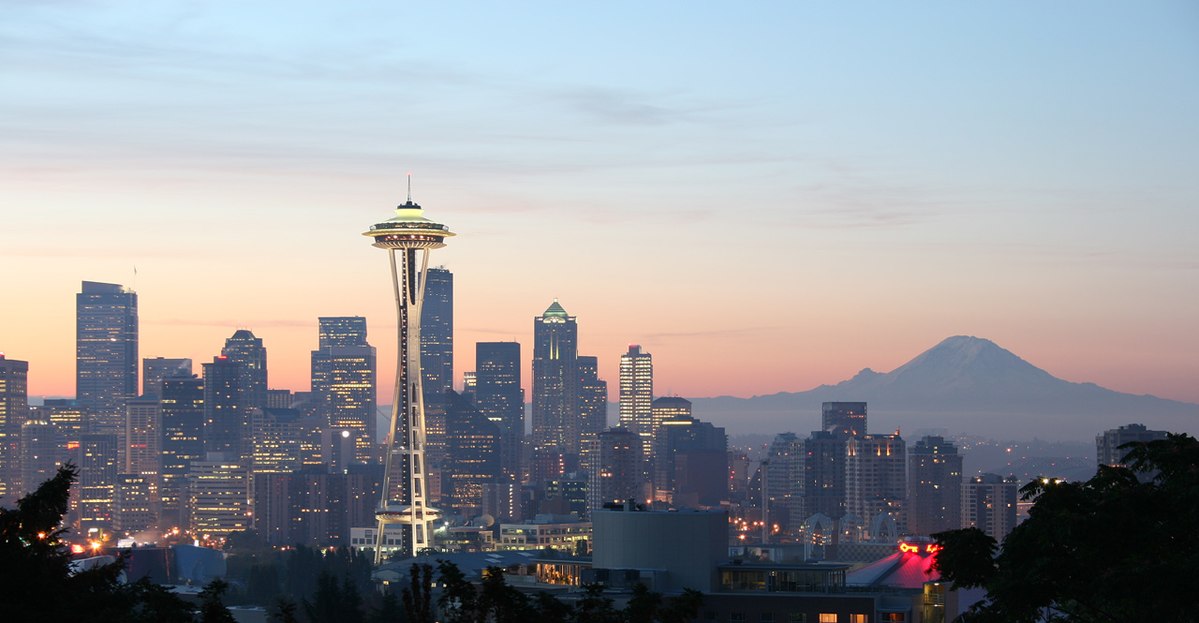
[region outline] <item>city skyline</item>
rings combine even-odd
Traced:
[[[0,254],[16,266],[9,285],[25,302],[5,307],[3,325],[13,327],[0,350],[30,364],[30,396],[73,396],[72,298],[84,280],[124,284],[139,292],[139,355],[210,361],[234,329],[251,329],[272,352],[271,385],[304,391],[318,316],[365,315],[379,344],[395,344],[388,298],[374,287],[386,271],[345,229],[402,200],[403,173],[414,170],[414,199],[455,223],[466,237],[438,259],[456,274],[456,370],[472,370],[475,343],[510,339],[532,347],[528,319],[556,297],[582,321],[578,351],[599,356],[600,378],[616,380],[620,353],[636,342],[655,354],[658,393],[693,397],[798,391],[848,378],[864,366],[888,371],[951,334],[992,339],[1059,377],[1198,403],[1199,295],[1190,287],[1199,266],[1190,240],[1199,190],[1189,171],[1199,159],[1199,89],[1191,75],[1199,46],[1184,25],[1194,23],[1195,8],[1183,2],[1124,8],[1066,3],[1022,11],[974,7],[848,9],[767,5],[755,14],[694,6],[676,28],[674,11],[651,7],[628,25],[629,6],[598,14],[560,7],[531,19],[478,7],[470,20],[424,7],[406,15],[424,25],[393,46],[382,30],[402,17],[384,6],[370,15],[318,5],[291,12],[269,38],[254,28],[273,8],[190,8],[169,4],[136,14],[120,6],[18,6],[2,29],[12,61],[5,71],[16,94],[3,103],[2,168],[12,174]],[[64,219],[92,234],[67,249],[47,233]],[[384,405],[396,354],[384,345],[378,352]],[[731,223],[744,225],[739,262],[726,259]],[[735,305],[707,306],[713,282],[726,283]],[[493,28],[503,29],[512,46],[479,55]],[[332,22],[348,24],[365,45],[324,30]],[[592,35],[576,30],[594,19]]]

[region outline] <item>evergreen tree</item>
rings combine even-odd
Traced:
[[[431,599],[432,577],[432,566],[427,564],[419,563],[411,566],[409,572],[410,586],[402,591],[401,599],[403,606],[403,610],[409,623],[434,623]]]
[[[228,584],[221,579],[217,578],[208,583],[199,594],[201,600],[200,617],[200,623],[236,623],[232,614],[222,601],[222,597],[228,589]]]

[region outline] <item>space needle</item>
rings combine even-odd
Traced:
[[[373,246],[388,250],[397,315],[398,358],[391,420],[387,441],[382,497],[376,513],[377,527],[375,550],[375,565],[382,563],[387,526],[397,524],[404,525],[402,547],[412,556],[432,544],[432,524],[440,515],[440,510],[428,506],[425,457],[426,439],[420,352],[420,329],[426,270],[430,251],[445,246],[445,238],[455,235],[446,226],[424,218],[422,207],[411,200],[411,181],[410,176],[407,202],[397,207],[393,217],[370,227],[363,235],[373,238]]]

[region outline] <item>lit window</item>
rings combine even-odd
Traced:
[[[863,614],[850,614],[850,623],[867,623],[867,615]]]
[[[820,613],[819,616],[819,623],[838,623],[838,615],[834,613]]]

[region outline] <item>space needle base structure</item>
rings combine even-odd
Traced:
[[[453,235],[446,226],[425,218],[421,206],[412,202],[410,191],[406,203],[398,205],[392,218],[372,226],[364,235],[373,239],[372,245],[388,251],[397,315],[398,356],[391,422],[388,434],[381,502],[376,512],[377,528],[375,548],[375,565],[383,563],[388,526],[403,525],[401,548],[412,556],[432,544],[433,522],[440,517],[440,510],[428,506],[425,459],[426,435],[420,353],[420,323],[428,258],[431,250],[445,246],[445,239]]]

